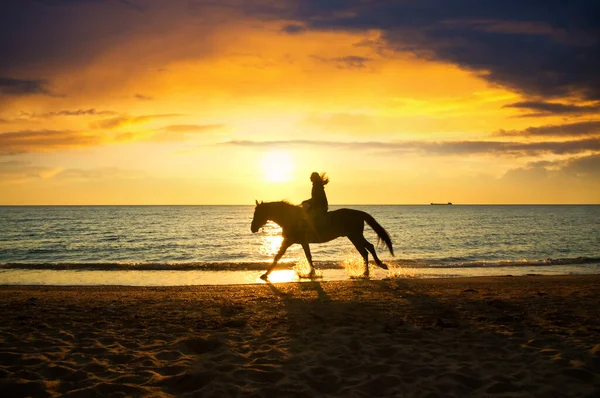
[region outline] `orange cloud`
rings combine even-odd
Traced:
[[[155,119],[182,116],[181,114],[159,114],[155,115],[129,116],[126,115],[104,119],[90,123],[90,127],[94,129],[113,129],[119,127],[126,126],[124,125],[141,124],[146,123]]]
[[[28,152],[35,152],[95,146],[100,144],[106,140],[101,134],[85,133],[71,131],[49,130],[40,130],[36,131],[28,130],[23,131],[7,132],[0,133],[0,155],[13,155]]]
[[[162,128],[165,132],[188,133],[200,133],[212,131],[221,130],[225,128],[225,125],[221,124],[209,124],[205,125],[172,125],[166,126]]]

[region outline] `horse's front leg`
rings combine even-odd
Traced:
[[[285,239],[284,239],[277,254],[274,259],[273,263],[272,264],[263,275],[260,276],[261,279],[266,280],[267,280],[269,275],[275,267],[276,266],[278,261],[279,261],[291,244],[290,242]]]
[[[301,243],[301,244],[305,253],[305,255],[310,266],[310,271],[309,278],[313,278],[315,275],[315,270],[313,265],[311,252],[310,249],[308,242]]]

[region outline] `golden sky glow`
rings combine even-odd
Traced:
[[[240,8],[207,6],[195,14],[193,6],[154,4],[138,11],[117,3],[106,6],[91,1],[76,5],[37,5],[34,11],[70,21],[68,27],[92,39],[81,58],[73,53],[24,57],[0,68],[6,89],[0,94],[0,204],[254,204],[254,199],[302,201],[310,196],[310,172],[327,172],[332,180],[326,189],[331,204],[377,204],[446,202],[463,203],[600,203],[598,101],[575,92],[547,99],[511,85],[491,81],[490,72],[390,44],[396,32],[379,29],[299,29],[286,17],[267,17]],[[535,112],[533,102],[562,109],[573,107],[583,112]],[[105,32],[102,22],[110,18],[124,29]],[[494,25],[494,30],[523,29],[525,25]]]
[[[265,180],[270,183],[280,183],[289,181],[294,168],[294,162],[288,152],[272,150],[263,154],[262,159],[262,164]]]

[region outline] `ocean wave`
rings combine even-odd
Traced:
[[[71,270],[124,271],[142,270],[159,271],[232,271],[255,270],[263,270],[267,268],[270,262],[196,262],[192,263],[174,262],[111,262],[107,263],[4,263],[0,264],[0,269],[25,269],[48,270]],[[341,268],[341,265],[336,267],[336,263],[318,263],[320,268]],[[295,262],[280,262],[281,267],[287,265],[292,266],[296,264]]]
[[[60,270],[132,271],[136,270],[165,271],[224,271],[265,270],[271,261],[257,262],[241,262],[229,261],[227,262],[100,262],[70,263],[49,262],[43,263],[22,263],[16,262],[0,263],[0,269]],[[385,262],[393,269],[404,268],[437,268],[444,269],[518,267],[537,266],[549,266],[600,264],[600,258],[594,257],[569,258],[526,260],[470,261],[462,261],[456,258],[435,260],[427,259],[397,259]],[[345,267],[345,261],[326,261],[324,262],[316,262],[315,266],[320,269],[341,269]],[[284,261],[279,263],[280,267],[292,267],[298,263],[294,261]],[[360,266],[361,262],[359,258],[356,262]]]
[[[510,267],[545,266],[574,265],[595,264],[600,263],[600,258],[594,257],[576,257],[572,258],[542,259],[531,260],[527,259],[519,260],[464,260],[457,258],[448,258],[437,260],[417,260],[413,259],[405,260],[396,260],[389,262],[399,267],[422,268],[487,268]]]

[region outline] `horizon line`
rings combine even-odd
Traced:
[[[379,204],[367,203],[354,203],[332,204],[328,206],[417,206],[433,206],[437,207],[450,206],[595,206],[600,205],[600,203],[453,203],[450,205],[443,203],[440,205],[436,204],[426,203],[383,203]],[[142,207],[177,206],[255,206],[255,204],[0,204],[0,207],[71,207],[91,207],[130,206]]]

